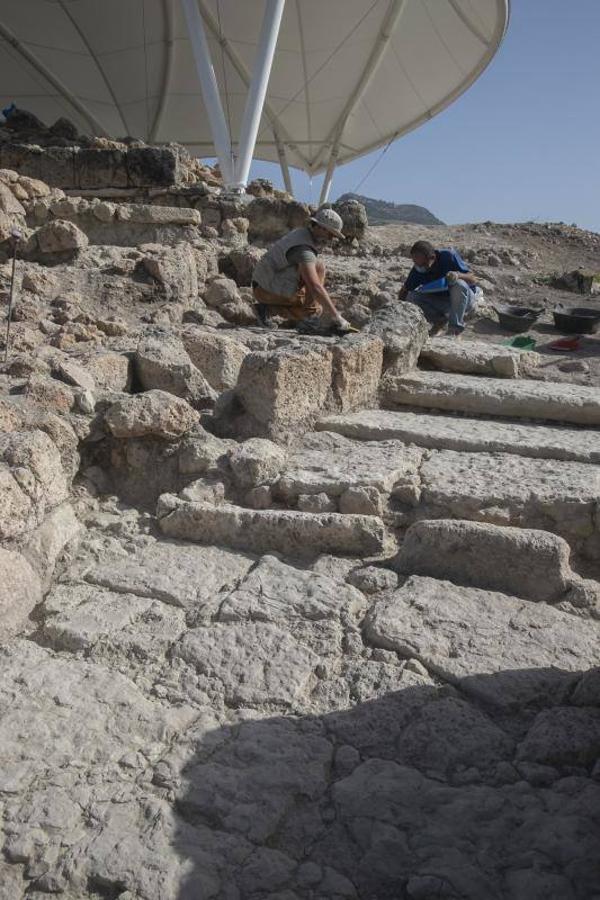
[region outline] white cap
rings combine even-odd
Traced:
[[[343,221],[339,214],[330,208],[321,208],[310,218],[310,222],[321,227],[337,237],[344,238],[343,230]]]

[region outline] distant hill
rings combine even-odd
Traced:
[[[365,206],[370,225],[379,225],[403,222],[431,226],[441,226],[445,224],[424,207],[412,204],[400,204],[371,198],[352,193],[345,193],[337,200],[356,200]]]

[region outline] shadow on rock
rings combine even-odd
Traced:
[[[172,839],[187,872],[177,895],[178,900],[301,900],[352,898],[363,900],[464,900],[587,900],[599,896],[600,866],[597,850],[600,833],[600,669],[579,674],[546,667],[462,678],[455,686],[414,686],[339,712],[319,716],[256,718],[256,711],[237,711],[237,725],[190,734],[185,759],[181,748],[159,764],[167,793],[175,800],[178,824]],[[525,684],[527,702],[516,704]]]

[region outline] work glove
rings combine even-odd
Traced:
[[[460,277],[460,273],[453,271],[446,273],[446,278],[448,285],[456,284]]]
[[[353,329],[352,328],[351,324],[342,316],[338,313],[335,317],[334,322],[340,329],[347,330]]]

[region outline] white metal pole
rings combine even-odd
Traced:
[[[327,202],[331,188],[339,151],[339,144],[337,141],[332,148],[328,165],[321,190],[319,202],[320,205]]]
[[[279,161],[285,188],[288,193],[293,195],[293,188],[285,150],[285,146],[281,140],[277,132],[274,132],[275,139]]]
[[[222,174],[224,183],[228,185],[233,179],[233,170],[231,148],[231,140],[220,97],[218,85],[212,61],[202,18],[195,0],[181,0],[195,61],[203,98],[211,129],[212,135]]]
[[[244,112],[240,136],[238,157],[235,168],[235,187],[242,189],[246,186],[259,128],[281,21],[286,0],[267,0],[257,51],[256,59]]]

